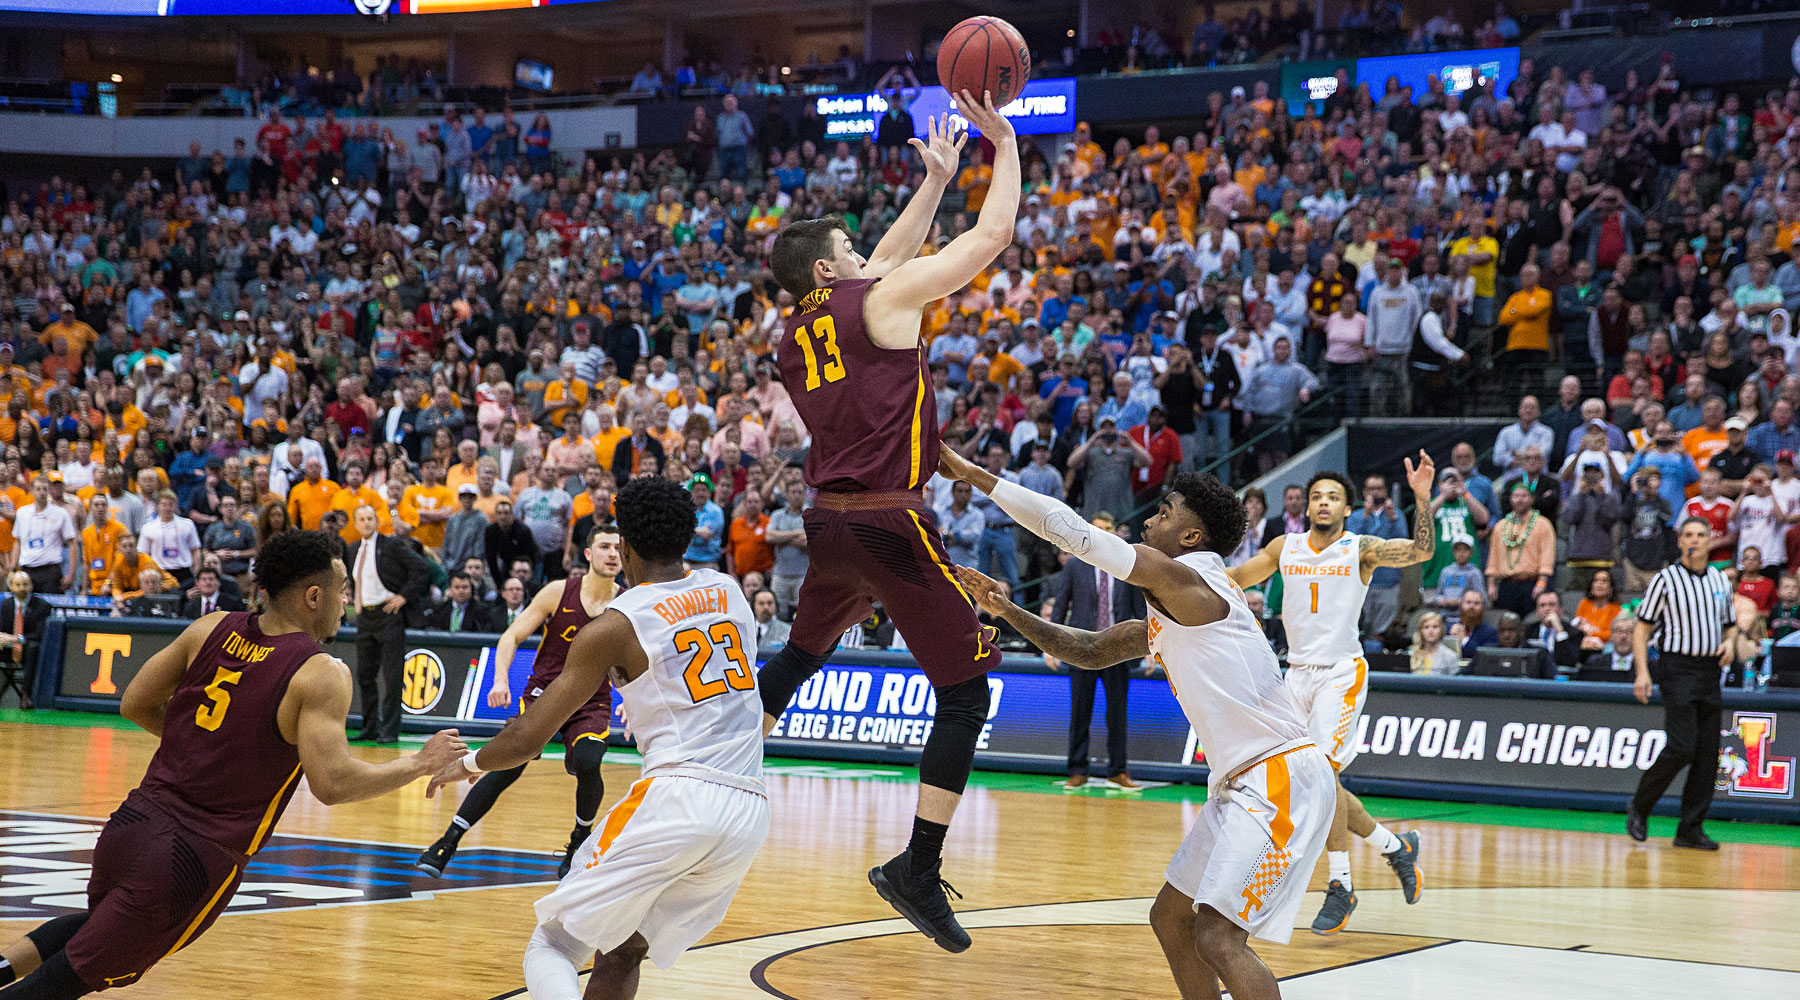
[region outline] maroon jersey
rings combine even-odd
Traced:
[[[301,775],[298,749],[281,735],[277,715],[292,677],[307,660],[322,651],[313,638],[299,631],[270,637],[259,631],[257,615],[234,611],[220,621],[193,660],[167,706],[162,740],[137,791],[186,829],[246,856],[260,849],[291,798]]]
[[[532,673],[526,688],[526,697],[535,697],[534,693],[548,687],[563,671],[571,643],[582,627],[594,619],[589,615],[581,598],[581,578],[564,579],[556,608],[544,626],[533,662]],[[595,698],[606,696],[610,705],[610,688],[603,683]]]
[[[808,293],[784,322],[786,335],[776,356],[784,383],[813,440],[805,466],[805,482],[813,488],[839,492],[918,490],[936,471],[939,440],[936,407],[923,345],[893,350],[877,347],[868,336],[863,313],[866,295],[878,279],[843,279]]]

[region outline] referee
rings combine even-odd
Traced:
[[[1655,635],[1660,653],[1653,681],[1661,687],[1667,743],[1655,761],[1643,775],[1627,811],[1627,832],[1637,842],[1647,840],[1647,818],[1679,770],[1689,768],[1681,796],[1680,819],[1673,842],[1676,846],[1711,851],[1720,847],[1702,829],[1713,795],[1719,748],[1721,710],[1720,669],[1730,658],[1731,586],[1721,571],[1708,563],[1712,529],[1707,521],[1692,516],[1682,522],[1678,542],[1680,561],[1654,574],[1640,606],[1632,643],[1637,700],[1648,705],[1653,679],[1646,648]]]

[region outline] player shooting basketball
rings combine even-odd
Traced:
[[[937,711],[920,761],[920,793],[908,849],[868,874],[872,884],[903,916],[947,950],[960,953],[971,943],[949,906],[940,872],[942,846],[971,770],[975,745],[990,706],[986,673],[1000,658],[970,599],[954,578],[922,488],[935,470],[939,431],[921,334],[924,307],[966,286],[1011,243],[1021,189],[1017,139],[987,94],[980,103],[964,90],[958,109],[996,147],[991,191],[974,226],[931,257],[916,256],[963,145],[947,119],[929,125],[929,142],[912,141],[926,165],[926,180],[868,260],[857,254],[843,220],[831,218],[795,223],[782,231],[771,252],[771,268],[780,285],[798,300],[777,355],[782,377],[805,424],[814,434],[804,471],[816,503],[804,514],[811,558],[788,645],[765,665],[759,679],[768,726],[773,727],[802,683],[821,668],[846,628],[870,614],[872,600],[881,600],[936,691]]]

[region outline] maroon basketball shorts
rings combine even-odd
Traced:
[[[585,737],[604,740],[610,735],[610,720],[612,709],[612,686],[608,683],[602,685],[599,690],[564,722],[559,731],[566,747]],[[520,705],[521,712],[532,704],[551,682],[532,677],[528,683]]]
[[[832,509],[831,502],[854,503],[857,494],[821,494],[818,505],[804,512],[804,522],[809,544],[809,566],[802,586],[789,641],[799,649],[818,656],[834,650],[844,630],[870,616],[872,603],[879,600],[932,685],[942,687],[981,676],[998,664],[999,654],[991,641],[997,630],[980,624],[974,603],[955,578],[933,515],[921,505],[875,509]],[[919,503],[918,493],[903,494]]]
[[[102,830],[95,848],[88,891],[89,919],[66,944],[65,953],[74,972],[92,989],[101,990],[133,984],[155,964],[203,935],[227,906],[242,876],[246,857],[185,828],[134,794],[117,809]]]

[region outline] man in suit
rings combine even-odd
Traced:
[[[216,611],[241,611],[245,609],[244,603],[223,592],[221,576],[217,569],[203,567],[195,577],[194,595],[187,598],[181,608],[182,618],[197,619]]]
[[[752,606],[756,621],[756,645],[763,648],[787,644],[791,626],[777,617],[777,601],[772,590],[758,589],[752,597]]]
[[[1557,676],[1557,667],[1550,651],[1543,646],[1526,640],[1526,628],[1517,613],[1508,611],[1500,613],[1494,627],[1496,631],[1495,648],[1524,649],[1532,651],[1532,658],[1524,676],[1529,679],[1555,680]]]
[[[1282,509],[1275,512],[1266,519],[1263,539],[1273,539],[1289,533],[1305,532],[1311,530],[1305,518],[1305,490],[1297,485],[1289,485],[1284,488]]]
[[[476,632],[489,633],[503,631],[494,624],[489,606],[475,598],[473,582],[466,573],[458,571],[451,575],[446,598],[432,609],[427,618],[427,628],[451,632]]]
[[[1561,597],[1552,590],[1539,595],[1535,603],[1535,615],[1527,624],[1527,641],[1548,650],[1557,666],[1577,667],[1582,657],[1582,646],[1587,634],[1581,627],[1564,616]]]
[[[352,583],[351,600],[346,607],[354,611],[357,630],[357,678],[361,694],[363,724],[358,739],[387,744],[397,743],[401,720],[401,689],[406,627],[422,628],[428,609],[429,568],[425,560],[404,540],[379,534],[376,511],[366,505],[355,509],[352,521],[360,538],[348,548],[347,561]]]
[[[493,444],[486,449],[485,456],[493,459],[501,473],[501,481],[510,484],[518,473],[527,471],[524,456],[529,449],[519,444],[517,440],[517,424],[510,418],[502,420]]]
[[[501,603],[496,607],[495,621],[504,631],[525,610],[526,604],[525,596],[526,592],[524,583],[517,578],[507,577],[500,586]]]
[[[1125,661],[1099,671],[1071,670],[1071,713],[1067,787],[1081,787],[1088,781],[1090,729],[1097,680],[1105,685],[1107,739],[1109,760],[1107,786],[1128,790],[1140,788],[1127,772],[1127,700],[1131,666],[1135,661]],[[1070,558],[1054,582],[1043,614],[1046,619],[1075,628],[1100,631],[1117,622],[1141,618],[1148,614],[1142,591],[1078,559]],[[1111,516],[1099,513],[1092,521],[1098,527],[1109,530],[1114,526]],[[1046,656],[1053,669],[1059,664]]]
[[[619,441],[614,451],[611,471],[616,483],[623,484],[643,469],[643,455],[647,454],[655,460],[655,468],[660,471],[665,461],[664,449],[656,437],[648,433],[648,419],[642,410],[637,410],[630,418],[631,435]]]
[[[34,689],[41,641],[45,623],[53,610],[48,602],[34,593],[30,575],[23,571],[15,571],[8,576],[9,596],[0,600],[0,657],[22,667],[23,690],[20,694],[20,708],[28,710],[34,707],[29,693]]]

